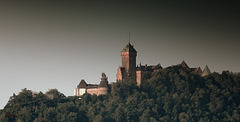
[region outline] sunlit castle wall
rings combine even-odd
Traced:
[[[74,95],[77,96],[82,96],[85,92],[86,94],[86,90],[87,89],[83,88],[78,89],[80,88],[75,88],[74,91]]]
[[[96,95],[102,95],[107,94],[108,90],[108,88],[106,87],[99,87],[98,90],[98,94]]]

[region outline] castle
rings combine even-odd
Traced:
[[[116,79],[117,82],[121,82],[126,78],[130,78],[137,83],[138,87],[139,85],[140,87],[143,77],[147,75],[151,75],[152,73],[162,69],[162,66],[160,64],[148,66],[147,65],[143,66],[141,64],[136,66],[136,60],[137,52],[134,48],[129,42],[123,49],[121,52],[122,62],[122,66],[119,66],[117,70]],[[92,84],[88,84],[83,80],[81,80],[78,86],[74,90],[74,95],[77,96],[81,96],[85,93],[94,94],[98,95],[107,94],[108,88],[108,79],[104,73],[102,73],[102,77],[99,85]],[[184,61],[180,64],[179,64],[183,69],[191,71],[202,76],[205,76],[211,73],[207,65],[206,66],[202,72],[202,69],[199,67],[195,68],[191,68],[187,65],[185,61]]]

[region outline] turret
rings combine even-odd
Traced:
[[[211,74],[211,72],[208,66],[209,65],[206,65],[203,71],[202,76],[205,76]]]

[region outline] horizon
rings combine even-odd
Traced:
[[[60,1],[58,3],[42,1],[34,2],[17,2],[6,2],[0,5],[0,54],[1,58],[0,62],[1,100],[0,109],[4,107],[12,94],[17,93],[26,88],[36,92],[41,91],[45,93],[47,90],[56,88],[67,96],[73,95],[73,90],[79,83],[82,78],[88,83],[99,83],[102,71],[106,74],[110,82],[115,81],[116,77],[117,69],[121,64],[121,50],[126,46],[129,41],[129,31],[131,34],[131,43],[137,52],[136,64],[149,65],[157,65],[159,62],[163,68],[174,65],[180,64],[183,60],[187,63],[189,67],[199,67],[203,70],[207,64],[211,71],[220,73],[224,70],[228,70],[234,72],[240,72],[239,42],[240,36],[240,18],[237,12],[239,8],[237,4],[218,1],[205,2],[207,1],[196,2],[160,1],[141,1],[137,2],[133,1],[110,1],[104,2],[70,1],[66,2]]]

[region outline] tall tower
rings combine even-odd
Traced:
[[[135,82],[136,80],[136,60],[137,52],[134,48],[129,42],[123,49],[121,53],[122,61],[122,68],[124,68],[127,75],[127,76],[131,77]]]

